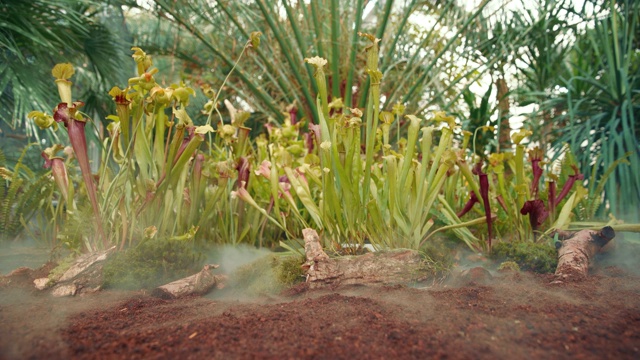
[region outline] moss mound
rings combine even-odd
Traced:
[[[193,274],[201,270],[204,259],[202,255],[194,251],[191,244],[178,240],[147,240],[133,248],[114,254],[106,263],[104,267],[104,287],[131,289],[150,289]]]
[[[520,267],[516,262],[512,261],[505,261],[500,264],[497,269],[500,272],[510,272],[517,273],[521,271]]]
[[[500,261],[513,261],[524,271],[532,271],[538,273],[550,273],[554,272],[557,266],[557,254],[555,249],[549,244],[529,242],[513,243],[502,242],[494,245],[491,257]]]
[[[76,254],[71,254],[66,257],[58,262],[57,266],[51,271],[48,277],[51,280],[56,281],[61,278],[68,269],[73,265],[76,258]]]
[[[258,294],[263,294],[276,293],[304,280],[303,276],[304,272],[301,266],[304,261],[304,257],[300,256],[286,256],[271,254],[259,259],[236,270],[230,279],[230,287],[235,287],[247,290],[249,293]]]
[[[446,275],[450,271],[453,266],[454,261],[451,249],[446,246],[444,242],[438,241],[433,242],[425,245],[420,252],[423,258],[424,271],[431,274],[435,277]]]

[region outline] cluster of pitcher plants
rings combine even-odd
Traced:
[[[389,109],[381,109],[378,40],[370,34],[360,34],[372,43],[366,50],[365,70],[369,81],[366,108],[348,108],[340,98],[329,98],[325,68],[328,60],[318,57],[304,59],[315,68],[316,105],[318,123],[296,117],[295,107],[290,106],[282,123],[269,122],[260,136],[252,139],[245,124],[250,115],[227,102],[223,117],[217,91],[206,85],[200,89],[209,100],[202,111],[208,120],[198,127],[186,111],[196,91],[182,83],[163,88],[156,80],[158,70],[143,49],[133,48],[138,73],[123,87],[110,90],[117,112],[110,117],[97,173],[93,173],[87,151],[86,126],[91,120],[81,111],[83,103],[72,98],[73,65],[60,63],[52,70],[61,98],[52,115],[34,111],[30,115],[39,127],[65,127],[71,148],[56,144],[42,152],[55,182],[57,207],[49,223],[60,231],[53,234],[59,241],[81,251],[116,246],[121,249],[154,238],[188,240],[203,243],[247,243],[270,248],[279,244],[291,249],[300,243],[302,228],[313,227],[323,236],[326,247],[335,250],[354,250],[368,242],[377,248],[421,248],[440,235],[458,239],[474,250],[488,250],[496,239],[520,241],[543,240],[548,229],[565,228],[576,218],[579,202],[593,201],[599,189],[586,190],[581,183],[582,176],[568,154],[555,172],[543,170],[544,153],[538,148],[527,151],[522,141],[529,135],[524,129],[512,136],[516,150],[479,157],[471,150],[476,135],[460,129],[455,118],[437,110],[429,120],[405,113],[401,102]],[[259,46],[259,33],[253,33],[245,48]]]

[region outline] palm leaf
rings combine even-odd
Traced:
[[[604,187],[605,199],[611,209],[620,214],[628,213],[633,218],[638,216],[637,207],[627,205],[637,204],[640,199],[640,144],[639,139],[640,129],[637,125],[636,114],[639,106],[638,98],[633,96],[640,84],[640,75],[631,69],[638,64],[632,63],[634,49],[632,45],[636,40],[640,7],[636,2],[625,2],[624,7],[618,9],[612,0],[609,4],[609,15],[598,20],[593,28],[587,30],[583,38],[578,41],[576,50],[572,55],[575,75],[566,81],[566,86],[568,91],[565,97],[557,98],[548,105],[563,104],[568,110],[564,116],[560,116],[559,120],[567,122],[569,130],[559,137],[554,147],[559,148],[563,142],[567,142],[581,167],[586,168],[593,166],[595,170],[588,177],[589,181],[607,181]],[[621,158],[628,156],[629,166],[616,166]],[[582,61],[585,57],[593,61]]]
[[[78,3],[61,0],[35,0],[31,1],[7,0],[0,3],[0,43],[3,49],[0,56],[0,99],[4,105],[0,107],[0,119],[12,129],[38,139],[43,135],[25,116],[31,110],[50,111],[51,104],[56,104],[59,100],[57,92],[51,90],[52,79],[50,72],[51,67],[57,62],[71,62],[81,68],[74,80],[82,92],[103,92],[114,82],[124,82],[124,70],[122,66],[124,42],[116,33],[122,29],[123,21],[117,22],[118,15],[122,19],[121,8],[94,1],[85,1]],[[106,116],[110,109],[99,107],[85,107],[85,112]]]
[[[259,49],[252,51],[231,76],[221,98],[241,96],[256,110],[266,110],[266,116],[282,120],[285,107],[295,101],[300,115],[318,122],[315,106],[315,89],[311,67],[303,62],[304,57],[320,56],[328,59],[330,92],[333,97],[342,97],[348,106],[366,104],[368,80],[358,63],[362,62],[359,31],[374,34],[381,39],[382,66],[385,78],[383,93],[387,95],[385,107],[389,107],[401,97],[408,105],[407,112],[427,112],[434,106],[456,107],[458,90],[466,88],[478,79],[477,75],[487,71],[487,67],[466,61],[462,71],[458,70],[455,59],[466,60],[471,52],[456,46],[475,24],[473,20],[481,17],[488,0],[468,14],[457,6],[455,1],[445,1],[436,5],[418,6],[418,0],[396,5],[393,1],[368,3],[362,0],[350,2],[327,0],[307,2],[289,0],[229,1],[218,0],[214,4],[203,0],[154,0],[156,14],[163,15],[163,23],[174,22],[172,33],[181,33],[180,42],[167,42],[167,35],[157,31],[151,34],[141,26],[134,30],[135,37],[166,54],[176,55],[183,40],[192,46],[192,57],[197,57],[214,72],[200,72],[203,79],[213,83],[221,83],[232,64],[230,59],[237,57],[251,30],[264,33]],[[435,31],[422,29],[411,20],[412,15],[426,16],[437,22]],[[455,29],[457,35],[451,38],[443,35],[444,29]],[[421,44],[415,44],[416,32],[421,39]],[[188,58],[188,52],[182,52],[180,58]],[[367,14],[363,13],[365,8],[372,10]],[[221,27],[222,22],[230,25]],[[431,88],[436,91],[424,91]]]

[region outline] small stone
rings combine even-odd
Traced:
[[[468,269],[464,271],[460,274],[460,279],[463,283],[486,284],[490,283],[493,277],[489,271],[482,267],[473,267],[475,268]]]
[[[77,293],[77,288],[75,284],[66,284],[62,285],[59,285],[54,288],[51,293],[53,297],[60,297],[73,296]]]
[[[35,287],[39,290],[43,290],[47,288],[50,284],[50,279],[48,278],[38,278],[33,281],[35,285]]]

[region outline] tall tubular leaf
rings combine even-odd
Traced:
[[[366,203],[369,199],[369,183],[371,176],[371,168],[373,160],[374,146],[375,137],[379,119],[380,103],[380,83],[382,78],[382,74],[378,67],[378,42],[381,40],[369,34],[360,34],[365,37],[373,43],[367,48],[367,72],[369,76],[369,80],[372,85],[369,92],[366,117],[366,132],[365,136],[366,140],[364,187],[363,190],[363,201]]]

